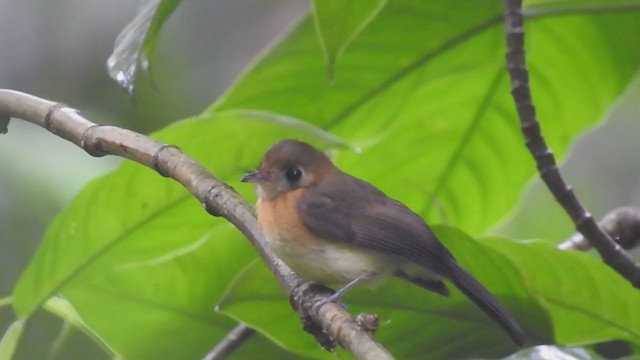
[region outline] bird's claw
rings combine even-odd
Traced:
[[[340,293],[335,293],[329,296],[317,299],[313,305],[312,305],[310,313],[315,316],[317,317],[319,313],[319,309],[324,305],[328,303],[335,303],[340,306],[346,310],[348,310],[348,308],[344,302],[340,301]]]

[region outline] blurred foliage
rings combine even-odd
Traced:
[[[257,61],[229,91],[200,116],[179,122],[152,135],[157,139],[177,145],[250,198],[252,190],[236,181],[244,171],[254,168],[265,149],[276,140],[288,137],[302,138],[330,151],[341,168],[373,183],[400,200],[438,226],[438,233],[460,261],[514,311],[526,328],[532,343],[587,344],[616,339],[640,343],[639,295],[631,286],[590,255],[560,252],[540,241],[523,243],[483,236],[513,209],[536,170],[521,141],[505,70],[500,1],[454,4],[445,1],[423,2],[392,0],[374,11],[357,11],[343,31],[327,35],[325,19],[307,17]],[[319,349],[302,330],[287,302],[249,244],[227,222],[209,217],[189,194],[173,182],[135,164],[125,163],[112,173],[93,181],[51,222],[38,251],[15,288],[12,305],[20,319],[27,319],[53,295],[61,293],[98,340],[126,358],[200,358],[239,320],[253,325],[262,335],[245,344],[235,358],[333,357]],[[640,1],[611,2],[603,1],[532,1],[527,24],[527,51],[533,91],[545,136],[557,155],[563,157],[569,145],[580,133],[598,121],[631,81],[640,59],[640,5]],[[349,294],[346,302],[358,309],[377,311],[383,321],[378,338],[400,358],[459,358],[507,355],[515,350],[489,321],[458,293],[447,300],[393,280],[374,290],[359,289]],[[13,341],[15,331],[8,331],[6,341]],[[76,313],[66,312],[72,322]]]
[[[16,320],[9,326],[5,333],[0,341],[0,360],[8,360],[12,359],[19,340],[22,332],[24,328],[24,321],[20,320]]]

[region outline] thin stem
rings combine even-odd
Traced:
[[[69,339],[74,329],[73,324],[69,321],[63,318],[63,322],[60,331],[55,339],[52,344],[47,355],[47,360],[52,360],[57,359],[62,350],[64,345]]]
[[[0,298],[0,308],[7,306],[12,304],[12,298],[11,296],[7,296],[9,297]]]
[[[533,103],[529,83],[529,76],[527,68],[524,47],[524,30],[522,8],[522,0],[505,0],[506,41],[507,45],[506,61],[511,80],[511,93],[514,100],[527,146],[536,161],[541,177],[556,199],[563,207],[574,223],[577,229],[595,248],[600,254],[606,263],[624,277],[636,288],[640,288],[640,265],[621,248],[595,221],[590,213],[582,206],[572,189],[564,180],[561,175],[552,152],[548,147],[543,137]]]
[[[234,328],[216,345],[214,349],[205,356],[202,360],[220,360],[224,359],[243,344],[246,341],[252,337],[256,332],[254,329],[250,328],[243,324],[239,324]]]

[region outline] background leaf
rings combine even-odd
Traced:
[[[335,64],[338,58],[350,43],[378,13],[382,8],[386,4],[387,0],[354,0],[350,1],[336,0],[313,0],[313,10],[316,29],[327,63],[327,77],[329,80],[333,79]]]
[[[350,173],[374,183],[391,196],[404,202],[431,222],[453,224],[472,234],[481,234],[494,225],[514,207],[526,182],[535,174],[535,167],[522,142],[504,68],[504,34],[500,1],[483,1],[461,4],[439,1],[421,2],[399,0],[388,3],[351,44],[337,65],[334,83],[326,82],[321,48],[317,44],[311,19],[305,20],[256,64],[212,109],[219,110],[238,108],[263,109],[308,121],[345,139],[361,149],[360,153],[340,153],[337,163]],[[562,159],[573,138],[598,121],[627,85],[640,63],[640,38],[623,35],[640,32],[640,1],[620,11],[606,2],[592,2],[588,12],[572,6],[537,4],[537,15],[527,18],[527,53],[534,97],[544,134],[553,151]]]

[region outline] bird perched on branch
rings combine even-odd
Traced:
[[[340,296],[355,285],[384,277],[395,276],[433,292],[448,296],[449,291],[443,280],[448,280],[499,325],[511,338],[516,345],[522,346],[525,340],[523,331],[509,311],[472,276],[462,268],[421,218],[400,202],[390,198],[377,188],[338,169],[324,153],[306,143],[294,140],[283,140],[273,145],[266,153],[257,171],[247,174],[241,181],[255,183],[259,200],[256,205],[258,221],[271,248],[283,261],[304,278],[325,285],[339,284],[342,288],[318,304],[339,300]]]

